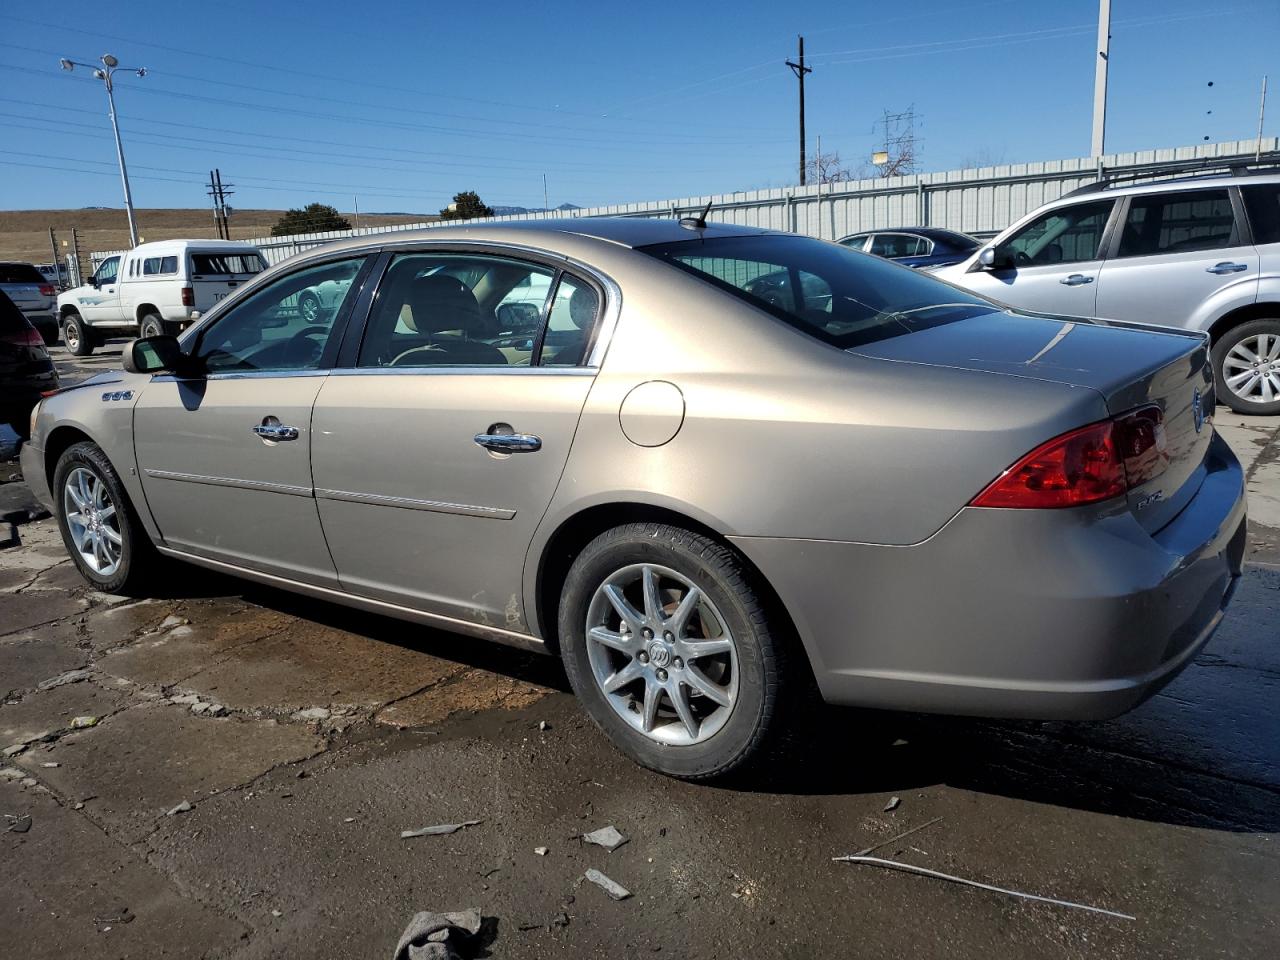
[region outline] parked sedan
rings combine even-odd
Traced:
[[[30,415],[43,393],[57,388],[58,380],[55,368],[41,335],[2,290],[0,293],[0,423],[8,423],[20,438],[28,436],[30,428]]]
[[[912,267],[935,267],[958,263],[968,258],[982,243],[975,238],[955,231],[937,228],[908,228],[861,233],[842,238],[838,242],[853,249],[866,252]]]
[[[181,336],[139,339],[125,351],[125,367],[44,400],[21,458],[27,480],[56,513],[67,549],[84,578],[104,592],[144,591],[157,558],[178,559],[413,622],[559,655],[587,713],[629,757],[673,776],[708,779],[769,755],[802,706],[812,700],[992,717],[1107,718],[1133,707],[1181,671],[1213,634],[1241,571],[1245,532],[1243,470],[1213,426],[1213,384],[1203,335],[1015,314],[918,272],[811,238],[693,221],[581,219],[448,228],[343,241],[312,250],[256,277]],[[496,312],[518,289],[546,286],[537,332],[525,349],[502,341]],[[328,282],[347,286],[330,324],[311,324],[296,310],[297,293]],[[764,270],[790,276],[785,288],[751,286]]]
[[[0,289],[22,312],[43,337],[45,343],[52,344],[58,341],[58,328],[55,286],[33,264],[18,262],[0,262]]]

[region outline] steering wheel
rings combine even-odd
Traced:
[[[304,368],[318,363],[323,352],[323,341],[310,338],[319,337],[328,337],[329,327],[322,325],[309,325],[295,334],[285,343],[283,354],[285,362],[291,367]]]

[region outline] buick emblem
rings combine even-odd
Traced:
[[[1197,387],[1194,391],[1192,401],[1192,410],[1195,429],[1197,434],[1201,433],[1204,422],[1204,413],[1202,397],[1200,390]]]

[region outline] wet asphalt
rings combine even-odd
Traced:
[[[19,525],[21,545],[0,551],[0,746],[13,754],[0,760],[0,930],[12,957],[388,958],[413,913],[477,907],[492,922],[488,955],[503,957],[1271,957],[1280,935],[1280,423],[1219,414],[1218,426],[1249,468],[1251,532],[1247,574],[1218,636],[1177,680],[1138,710],[1105,724],[1015,723],[826,709],[813,736],[776,767],[734,786],[692,786],[640,770],[613,751],[576,706],[556,661],[309,600],[175,564],[162,596],[141,602],[95,593],[73,572],[52,519]],[[1108,909],[1130,920],[832,859],[888,842],[871,854],[1001,887]],[[612,823],[629,839],[613,852],[582,843],[579,835]],[[66,378],[119,363],[113,351],[84,362],[58,356]],[[618,903],[582,877],[594,867],[632,892]],[[0,465],[0,503],[22,498],[16,464]],[[401,830],[480,820],[451,835],[401,839]]]

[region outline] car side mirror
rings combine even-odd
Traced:
[[[1012,252],[1006,247],[986,247],[979,254],[979,264],[985,269],[991,271],[1010,268],[1014,266],[1014,258]]]
[[[87,284],[96,289],[100,286],[96,276],[90,276],[87,280]]]
[[[127,372],[136,373],[179,372],[180,368],[190,367],[190,359],[182,351],[176,337],[168,335],[158,335],[150,337],[136,339],[127,344],[122,354],[123,367]]]

